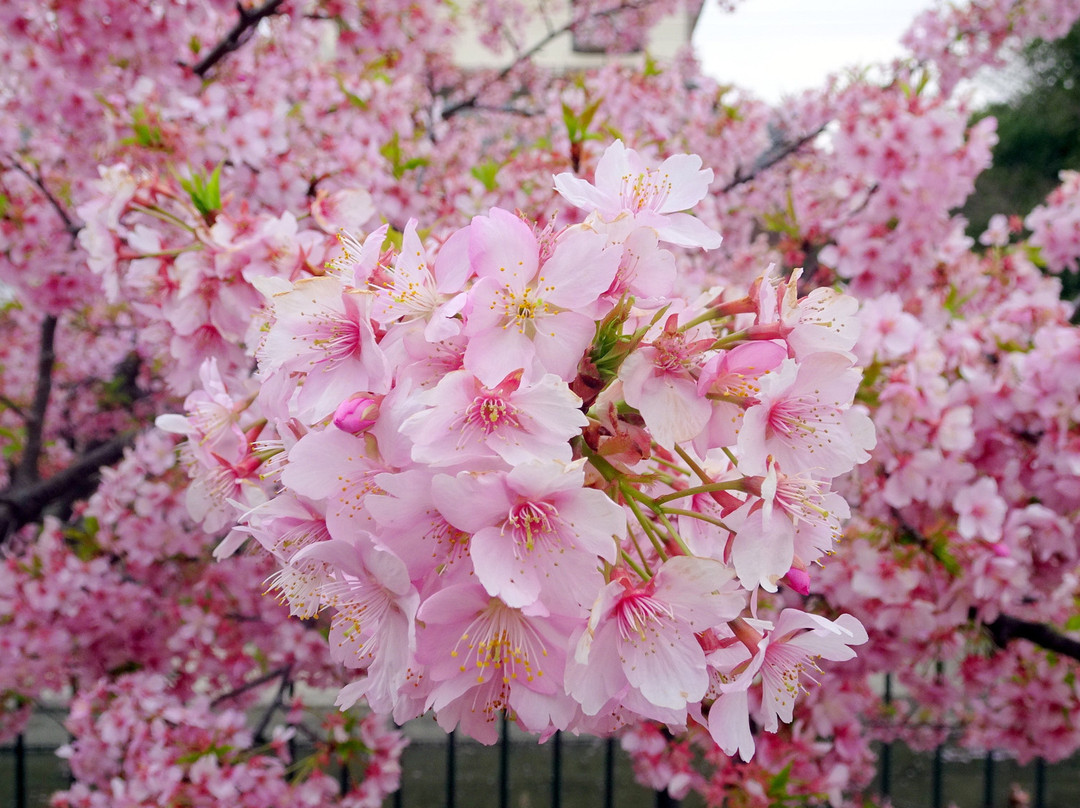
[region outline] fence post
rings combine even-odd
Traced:
[[[679,808],[679,801],[673,798],[667,790],[665,789],[656,792],[655,804],[656,808]]]
[[[552,747],[552,787],[551,804],[552,808],[561,808],[562,764],[562,740],[561,731],[556,730],[552,739],[553,746]]]
[[[24,735],[20,733],[16,736],[15,745],[15,808],[27,808],[28,801],[27,794],[26,752]]]
[[[1034,808],[1045,808],[1046,762],[1041,756],[1035,760],[1035,767]]]
[[[451,731],[447,736],[446,791],[446,804],[447,808],[456,808],[456,764],[455,757],[456,731]]]
[[[501,719],[499,757],[499,808],[509,808],[509,763],[510,743],[507,718],[503,715]]]
[[[881,796],[888,798],[891,794],[892,758],[892,741],[886,741],[883,746],[880,758],[880,785],[879,789]],[[892,686],[892,673],[886,673],[884,683],[883,703],[887,708],[891,706],[893,701]]]
[[[614,808],[614,776],[615,754],[615,740],[611,737],[607,737],[605,747],[604,784],[604,808]]]
[[[993,751],[988,751],[985,756],[984,761],[984,775],[983,779],[984,791],[984,797],[983,802],[984,808],[993,808],[994,802],[995,777]]]
[[[942,808],[943,804],[944,780],[944,765],[943,746],[937,746],[934,752],[932,771],[932,804],[933,808]]]

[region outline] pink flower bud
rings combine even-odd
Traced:
[[[807,571],[793,567],[787,573],[784,580],[791,589],[800,594],[805,596],[810,594],[810,578]]]
[[[374,425],[378,418],[379,412],[379,403],[373,398],[358,394],[346,400],[339,405],[333,417],[333,424],[343,431],[355,434],[364,433]]]

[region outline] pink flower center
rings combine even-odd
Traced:
[[[549,502],[525,502],[516,506],[511,510],[507,523],[511,528],[516,544],[523,547],[528,551],[532,551],[537,540],[550,540],[555,532],[551,519],[558,516],[558,510]]]
[[[517,409],[509,402],[496,394],[486,393],[474,399],[466,409],[464,421],[465,425],[478,429],[487,435],[507,426],[517,429],[521,428]]]
[[[649,169],[633,178],[629,175],[625,175],[622,179],[622,203],[625,208],[637,213],[647,209],[658,210],[665,200],[673,187],[669,177],[666,173],[662,174],[659,169]]]
[[[801,436],[807,436],[815,432],[815,423],[819,422],[817,402],[804,400],[798,397],[781,399],[773,404],[769,412],[768,426],[774,433],[789,438]]]
[[[465,656],[459,669],[463,674],[468,670],[470,658],[477,671],[477,682],[483,683],[490,673],[498,673],[506,684],[519,679],[530,682],[543,675],[543,659],[548,656],[542,638],[526,617],[517,609],[508,607],[496,598],[492,598],[487,607],[472,621],[451,653],[452,657]]]
[[[688,366],[691,362],[695,353],[686,343],[685,335],[680,332],[668,332],[664,331],[652,345],[658,353],[653,361],[657,368],[670,372],[678,371]]]
[[[330,314],[319,325],[320,336],[313,341],[314,346],[322,350],[325,355],[327,364],[332,366],[360,353],[360,327],[357,322]]]
[[[646,627],[651,621],[661,626],[664,618],[672,619],[674,615],[669,606],[657,600],[644,592],[632,592],[625,595],[618,603],[615,614],[620,635],[623,640],[630,640],[635,637],[646,640]]]

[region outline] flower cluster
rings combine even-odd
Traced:
[[[352,808],[370,808],[381,805],[383,798],[397,789],[400,779],[399,759],[404,742],[396,732],[386,733],[373,715],[360,722],[359,741],[373,775],[339,799],[339,783],[329,774],[313,769],[304,776],[286,778],[296,727],[276,727],[270,739],[257,739],[247,727],[244,712],[198,696],[186,702],[179,698],[164,676],[136,672],[109,682],[105,680],[75,699],[66,725],[73,740],[58,753],[68,760],[76,781],[69,790],[54,794],[51,804],[59,808],[96,808],[100,806],[216,806],[226,801],[234,805],[268,808],[272,806],[321,806],[333,803]]]
[[[815,658],[848,659],[866,634],[849,615],[834,620],[788,608],[774,622],[756,617],[757,592],[810,591],[809,566],[829,552],[847,508],[829,482],[866,458],[875,441],[870,420],[852,401],[860,376],[853,359],[855,301],[824,288],[799,299],[796,280],[762,277],[743,298],[715,289],[693,302],[671,296],[676,257],[661,244],[710,248],[721,238],[686,211],[703,197],[713,176],[694,155],[675,155],[655,168],[617,141],[598,162],[595,185],[565,174],[554,181],[567,200],[592,211],[581,224],[540,227],[497,207],[448,236],[431,255],[412,220],[390,250],[385,225],[361,241],[342,235],[343,252],[320,277],[257,280],[269,302],[265,333],[256,350],[258,393],[240,400],[228,394],[208,364],[205,391],[188,397],[189,415],[160,418],[160,426],[189,435],[196,481],[244,466],[249,496],[232,489],[218,500],[241,510],[241,524],[218,550],[224,556],[251,536],[283,564],[272,583],[299,617],[331,609],[330,655],[358,675],[338,697],[342,707],[361,699],[402,721],[432,709],[441,725],[492,743],[503,712],[541,736],[557,729],[603,734],[644,717],[679,727],[696,720],[728,751],[752,755],[748,690],[761,688],[759,721],[769,732],[791,718],[801,674]]]

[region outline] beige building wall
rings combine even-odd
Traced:
[[[642,52],[614,54],[575,51],[573,36],[568,32],[563,32],[546,44],[534,57],[535,64],[554,69],[567,69],[595,67],[619,60],[634,62],[641,61]],[[660,60],[671,58],[683,47],[689,44],[700,10],[700,4],[694,4],[693,11],[682,9],[659,20],[650,30],[643,49],[653,58]],[[512,49],[506,47],[501,54],[494,54],[480,43],[478,29],[466,10],[460,17],[463,31],[454,46],[454,61],[463,68],[490,68],[504,66],[516,56]],[[522,49],[527,49],[549,36],[549,29],[537,5],[537,13],[532,16],[534,20],[519,44]],[[559,17],[550,20],[551,26],[557,30],[569,21],[569,9],[565,8]],[[617,16],[596,24],[618,25]]]

